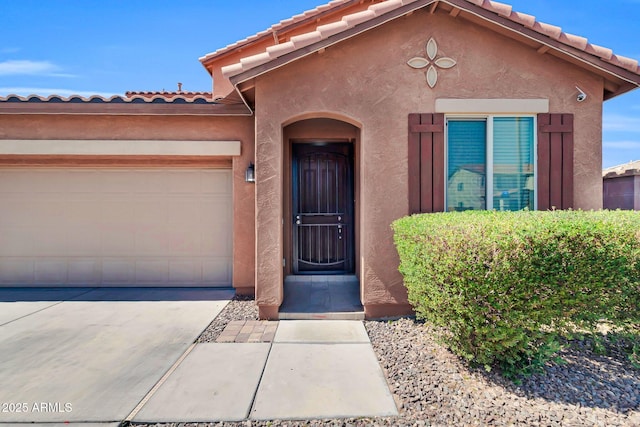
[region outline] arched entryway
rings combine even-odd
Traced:
[[[283,195],[285,219],[283,228],[285,293],[281,314],[291,308],[291,302],[307,301],[319,311],[326,310],[361,311],[360,292],[358,276],[359,206],[359,168],[358,159],[360,132],[359,126],[334,118],[318,117],[298,120],[285,126],[283,130],[284,185]],[[314,311],[313,307],[307,307],[309,311]]]

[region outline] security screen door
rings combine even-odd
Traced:
[[[292,269],[294,274],[347,274],[353,272],[354,258],[354,227],[353,208],[354,204],[353,175],[353,145],[349,143],[294,143],[292,148],[293,156],[292,168],[293,244],[293,264]]]

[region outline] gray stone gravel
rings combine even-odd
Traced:
[[[511,426],[640,426],[640,371],[631,367],[622,354],[613,349],[611,356],[595,355],[586,344],[560,353],[567,363],[562,365],[550,364],[544,375],[534,375],[518,386],[494,373],[468,369],[460,360],[434,341],[432,330],[425,324],[409,319],[401,319],[393,322],[366,321],[365,326],[400,410],[399,417],[295,421],[247,421],[238,423],[160,424],[156,426],[186,427],[205,426],[365,426],[377,425],[396,426]],[[233,301],[207,329],[200,340],[213,340],[230,320],[255,319],[257,315],[253,301]]]

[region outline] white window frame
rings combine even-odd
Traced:
[[[534,181],[534,210],[538,210],[538,163],[537,114],[526,114],[506,113],[504,114],[445,114],[445,174],[444,178],[445,186],[445,210],[448,211],[448,176],[449,138],[448,127],[449,121],[464,120],[472,121],[475,120],[486,122],[486,133],[485,137],[486,143],[486,163],[485,190],[485,210],[494,210],[493,201],[493,185],[494,181],[493,164],[493,142],[494,118],[504,117],[509,118],[533,118],[533,163],[534,173],[533,177]]]

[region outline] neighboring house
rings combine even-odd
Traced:
[[[390,226],[391,221],[411,213],[444,211],[451,194],[447,180],[459,165],[484,165],[486,184],[480,195],[488,209],[602,208],[602,102],[640,86],[638,63],[499,3],[479,0],[335,0],[201,58],[214,83],[212,95],[142,94],[111,98],[9,97],[0,100],[0,283],[5,286],[56,285],[143,286],[234,286],[239,293],[255,294],[261,318],[277,318],[286,275],[315,273],[356,274],[360,281],[362,302],[368,318],[410,313]]]
[[[603,208],[608,209],[640,210],[640,160],[612,167],[603,170]]]
[[[484,164],[479,168],[462,166],[456,169],[447,181],[447,211],[483,210],[486,209],[485,196],[486,175],[484,169]]]

